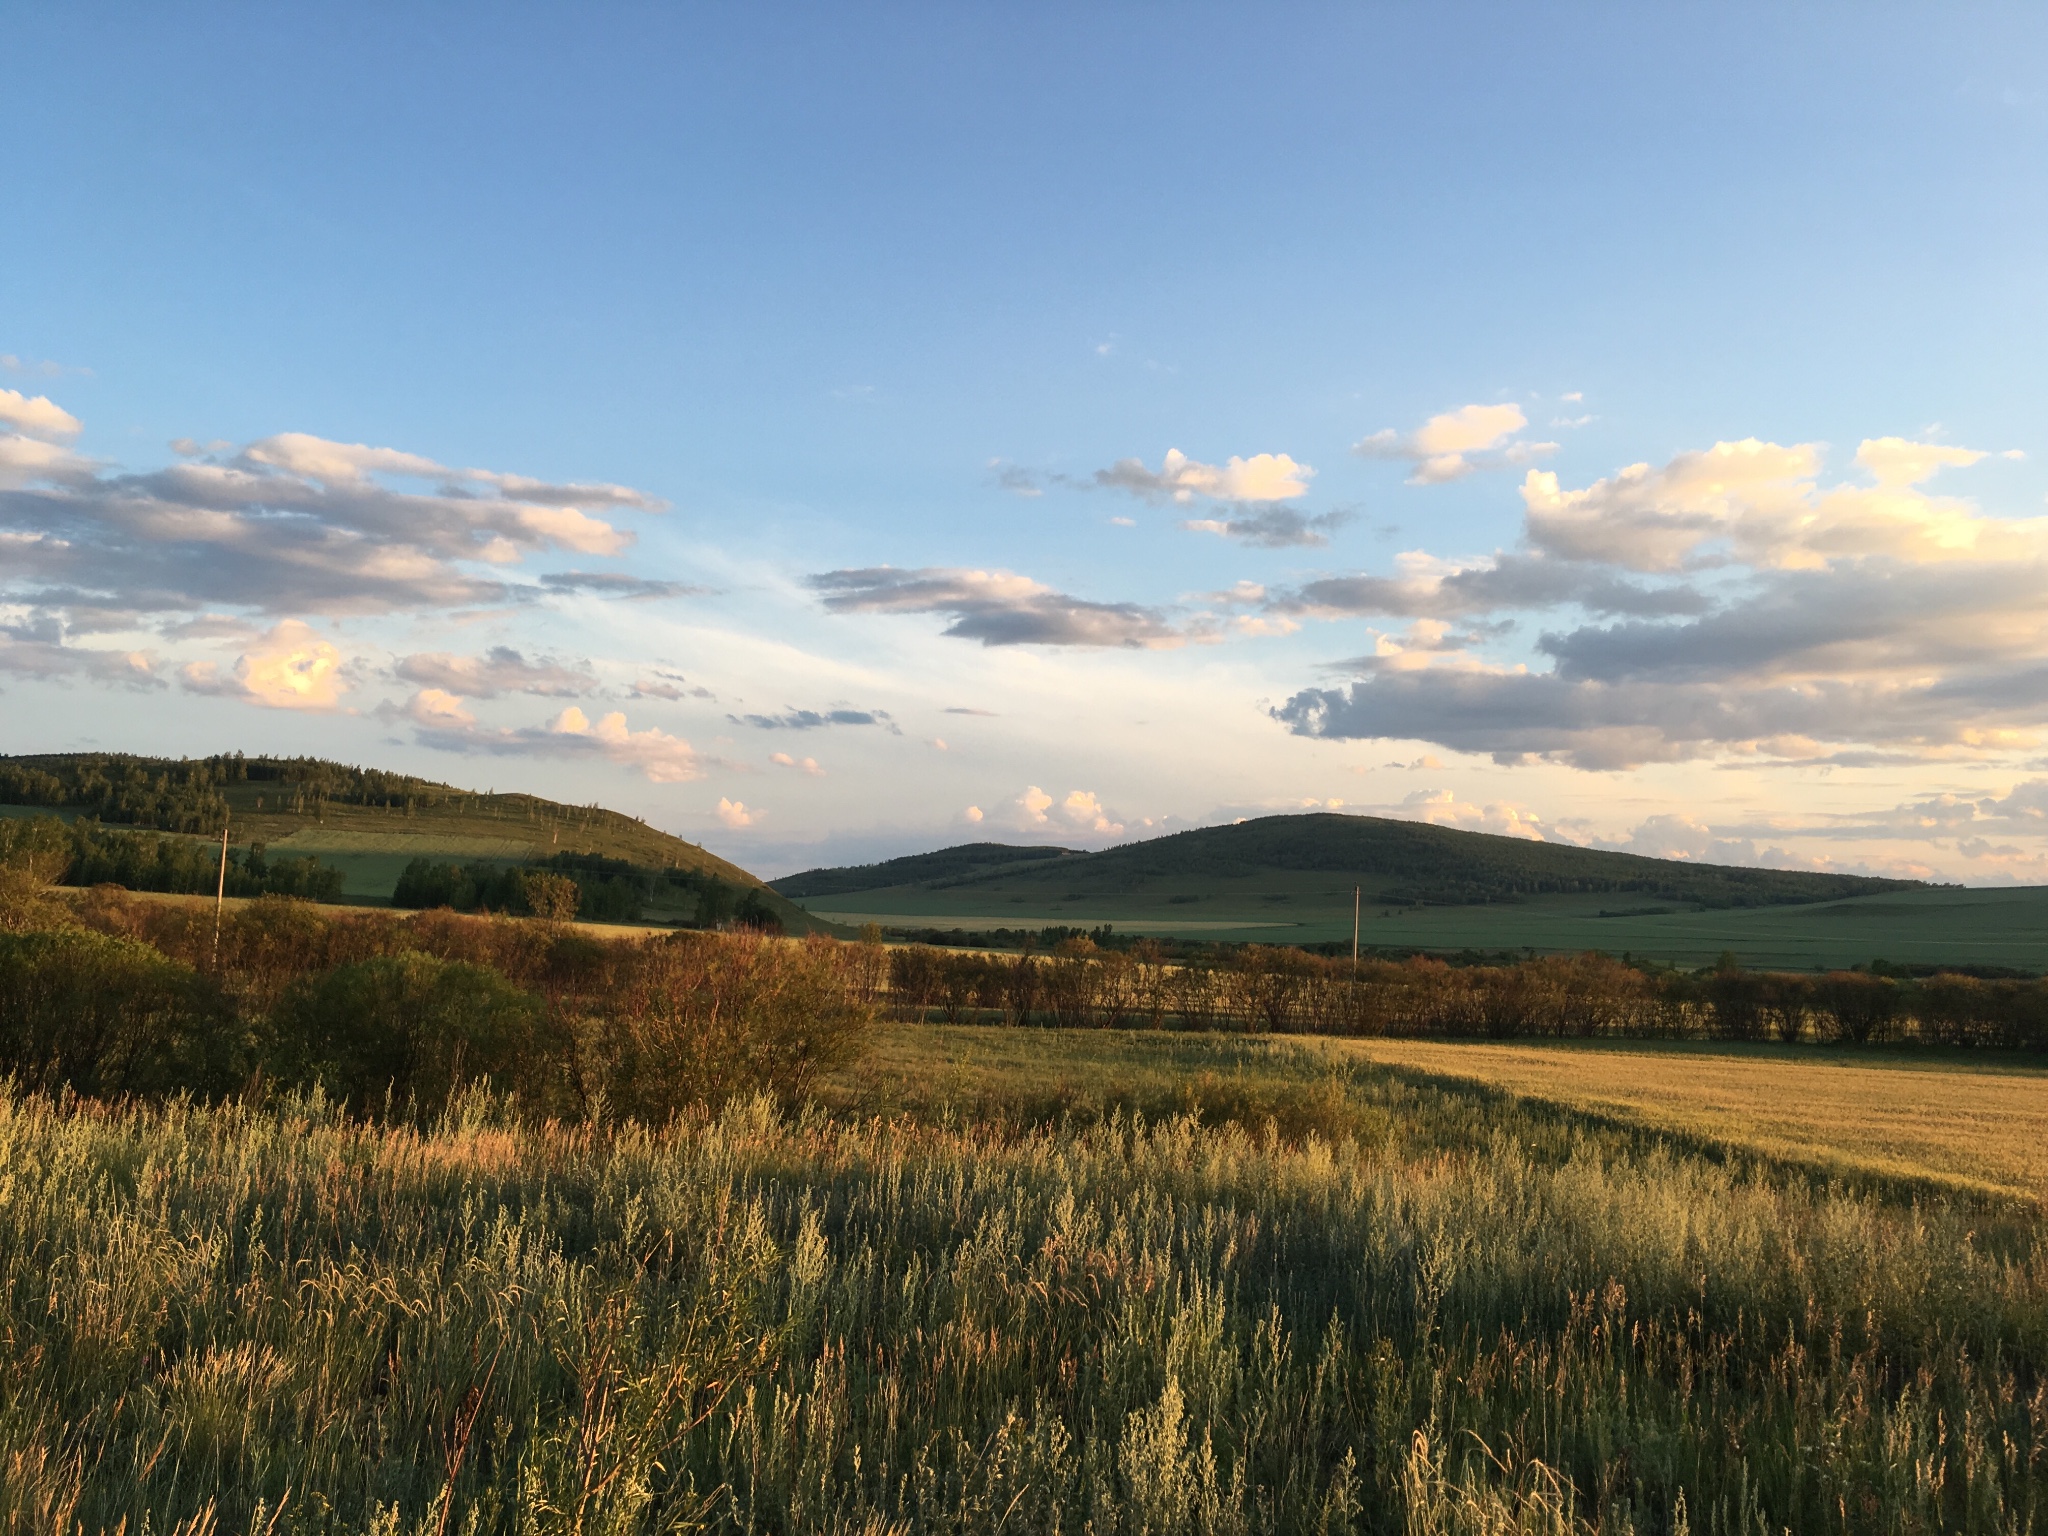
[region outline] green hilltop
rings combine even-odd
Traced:
[[[1095,928],[1192,940],[1349,945],[1356,889],[1363,947],[1389,951],[1605,950],[1698,965],[1730,950],[1749,963],[1799,966],[1860,964],[1875,958],[2048,969],[2048,890],[1966,891],[1905,880],[1700,863],[1526,840],[1377,817],[1319,813],[1263,817],[1090,852],[980,842],[856,868],[807,871],[772,882],[780,892],[838,923],[873,921],[901,931],[1034,932],[1044,927]]]
[[[587,884],[612,882],[614,916],[688,921],[712,892],[730,908],[747,902],[798,932],[825,927],[741,867],[637,819],[596,805],[572,806],[525,794],[476,791],[413,776],[315,759],[230,754],[178,760],[92,752],[0,757],[0,816],[55,815],[69,822],[91,822],[110,838],[116,829],[218,841],[224,825],[240,862],[256,847],[269,862],[312,859],[339,873],[343,899],[388,900],[410,866],[457,866],[473,876],[543,864]],[[634,913],[620,908],[626,883],[643,888],[645,898]]]
[[[793,898],[910,886],[1136,895],[1164,888],[1225,886],[1285,874],[1335,875],[1360,886],[1366,899],[1380,905],[1460,905],[1519,902],[1550,895],[1622,895],[1713,908],[1826,901],[1914,887],[1915,881],[1695,863],[1465,831],[1397,819],[1321,813],[1264,817],[1085,853],[1065,849],[978,843],[851,869],[809,871],[770,883]]]

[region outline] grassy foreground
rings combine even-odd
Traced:
[[[107,1108],[11,1095],[0,1107],[0,1531],[1210,1531],[2025,1531],[2036,1525],[2048,1446],[2048,1270],[2031,1210],[1963,1195],[1905,1198],[1692,1154],[1650,1133],[1259,1039],[896,1028],[872,1063],[828,1084],[826,1107],[790,1118],[759,1102],[649,1130],[523,1125],[473,1096],[428,1131],[360,1125],[309,1101],[269,1109]]]

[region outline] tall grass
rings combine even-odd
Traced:
[[[355,1122],[313,1099],[272,1108],[110,1107],[18,1094],[0,1101],[0,1531],[959,1531],[964,1532],[2015,1531],[2032,1529],[2041,1496],[2048,1282],[2032,1216],[1963,1203],[1902,1203],[1720,1165],[1662,1146],[1364,1070],[1327,1080],[1277,1046],[1217,1041],[1218,1083],[1258,1066],[1340,1095],[1332,1137],[1188,1116],[1023,1128],[779,1113],[760,1100],[650,1128],[525,1124],[473,1093],[429,1129]]]

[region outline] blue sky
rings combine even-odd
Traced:
[[[9,17],[0,343],[0,750],[299,750],[628,808],[768,872],[989,836],[1086,844],[1316,803],[1691,857],[2048,881],[2048,711],[2042,396],[2046,18],[2029,8],[341,7],[54,8]]]

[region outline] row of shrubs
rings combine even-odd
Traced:
[[[217,917],[210,905],[141,900],[113,886],[65,896],[0,866],[0,1071],[30,1089],[98,1095],[231,1094],[318,1086],[364,1110],[433,1114],[464,1087],[487,1079],[541,1116],[664,1119],[684,1107],[764,1091],[792,1098],[857,1052],[880,1008],[907,1019],[1367,1035],[1642,1036],[1863,1043],[1894,1040],[2048,1050],[2048,982],[1940,975],[1913,982],[1862,972],[1650,971],[1592,954],[1460,967],[1432,960],[1350,962],[1251,945],[1209,962],[1169,961],[1155,945],[1107,953],[1076,937],[1049,955],[998,956],[813,938],[797,943],[750,931],[678,933],[651,939],[597,939],[558,920],[327,910],[301,900],[266,896]]]
[[[1164,1027],[1352,1035],[1517,1037],[1612,1036],[1865,1043],[1912,1040],[1944,1045],[2048,1050],[2048,979],[1988,979],[1946,973],[1912,982],[1856,969],[1822,974],[1748,971],[1728,962],[1705,972],[1643,969],[1596,953],[1532,958],[1516,964],[1456,966],[1429,957],[1354,963],[1285,948],[1249,945],[1207,962],[1169,958],[1160,946],[1140,943],[1121,951],[1101,951],[1087,938],[1069,938],[1051,955],[990,955],[911,945],[892,952],[888,998],[898,1016],[1088,1027]]]
[[[19,889],[0,926],[0,1070],[26,1088],[101,1096],[222,1095],[317,1086],[365,1111],[433,1115],[464,1087],[487,1080],[538,1115],[574,1119],[605,1115],[659,1122],[685,1106],[763,1092],[794,1098],[861,1047],[883,971],[875,949],[820,940],[790,944],[752,932],[682,933],[644,940],[597,940],[559,923],[431,912],[408,918],[381,912],[337,912],[288,898],[263,898],[216,917],[211,905],[148,902],[103,886],[70,901]]]

